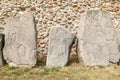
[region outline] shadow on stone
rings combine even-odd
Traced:
[[[70,52],[69,59],[68,57],[68,62],[66,66],[69,66],[73,64],[74,63],[79,63],[78,56],[77,47],[78,49],[77,45],[78,47],[78,42],[77,37],[76,37],[73,42],[71,46],[69,47],[71,48],[69,54]],[[76,49],[76,54],[70,53],[71,51],[74,44]]]

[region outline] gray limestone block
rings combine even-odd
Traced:
[[[20,67],[18,66],[32,67],[36,65],[36,60],[37,60],[36,56],[37,50],[37,38],[36,29],[34,21],[34,16],[30,13],[25,13],[27,14],[23,14],[23,15],[11,18],[10,18],[6,21],[6,25],[4,29],[5,39],[5,45],[3,51],[4,57],[6,61],[9,65],[9,66]]]
[[[3,47],[4,47],[4,34],[0,33],[0,67],[3,66],[5,64],[5,61],[3,57]],[[0,29],[1,30],[1,29]],[[0,32],[1,32],[1,31]]]
[[[119,48],[120,44],[119,43],[119,39],[117,37],[117,32],[114,28],[113,24],[108,13],[107,12],[103,12],[99,10],[95,10],[94,9],[90,10],[86,10],[85,13],[82,14],[79,26],[78,37],[79,56],[79,59],[82,59],[83,64],[86,65],[91,66],[102,65],[104,66],[112,64],[110,63],[115,63],[119,62],[120,56]]]
[[[66,30],[62,27],[54,27],[50,29],[49,36],[48,52],[47,57],[47,67],[51,67],[49,68],[56,67],[63,67],[67,64],[68,60],[68,58],[71,46],[73,41],[75,37],[75,35]]]

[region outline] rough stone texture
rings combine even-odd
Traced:
[[[36,58],[37,46],[36,34],[36,30],[34,22],[34,18],[32,14],[31,13],[27,13],[25,14],[17,17],[11,18],[8,19],[7,22],[5,29],[5,43],[4,52],[3,50],[4,57],[7,62],[9,65],[10,66],[23,66],[30,67],[35,66],[36,62]]]
[[[81,15],[84,11],[86,9],[94,8],[98,8],[104,11],[107,11],[111,13],[111,16],[115,26],[118,29],[120,29],[120,2],[116,0],[0,0],[0,24],[5,24],[5,19],[9,18],[7,17],[12,17],[18,15],[20,15],[26,12],[31,12],[34,14],[35,18],[36,25],[37,29],[37,33],[38,47],[40,54],[47,54],[48,48],[48,35],[49,29],[53,26],[57,24],[60,24],[73,33],[77,34],[79,24],[78,24],[80,20]],[[73,46],[71,53],[76,53],[76,48]]]
[[[101,10],[87,10],[81,17],[79,29],[79,35],[78,33],[79,43],[78,41],[79,45],[80,59],[82,58],[84,64],[87,65],[91,66],[100,65],[110,65],[112,63],[116,63],[118,62],[120,58],[120,54],[119,49],[120,45],[117,37],[117,31],[115,30],[111,20],[108,13],[100,11]]]
[[[5,23],[5,19],[18,15],[20,15],[27,12],[31,12],[35,17],[35,21],[37,29],[37,38],[38,44],[37,44],[40,56],[41,54],[45,54],[46,55],[48,51],[48,40],[49,42],[48,35],[49,29],[55,25],[58,24],[62,25],[65,28],[71,32],[75,34],[77,34],[80,20],[81,16],[81,15],[84,11],[86,9],[94,8],[98,8],[102,10],[102,11],[106,11],[110,12],[112,19],[114,23],[115,28],[120,29],[120,2],[116,0],[0,0],[0,25],[4,25]],[[70,53],[75,54],[77,53],[76,46],[75,44],[74,44]]]
[[[4,34],[0,33],[0,67],[3,66],[5,64],[5,60],[3,59],[3,45],[4,45]],[[0,29],[1,30],[1,29]],[[0,32],[1,32],[1,31]]]
[[[48,48],[47,63],[47,67],[62,67],[66,65],[68,61],[69,51],[70,53],[70,47],[75,37],[74,35],[63,28],[61,27],[55,27],[51,28],[51,29],[49,33],[49,41]]]

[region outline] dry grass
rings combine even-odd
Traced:
[[[109,66],[105,67],[101,66],[91,67],[83,66],[78,63],[77,56],[75,55],[70,56],[69,63],[70,61],[69,65],[63,68],[52,68],[50,69],[45,67],[46,57],[45,55],[39,55],[39,59],[38,60],[39,64],[35,67],[37,68],[20,68],[10,67],[7,65],[3,67],[0,68],[0,80],[120,80],[120,66],[116,65]]]
[[[82,66],[76,63],[72,63],[70,66],[62,68],[51,68],[51,69],[44,67],[40,67],[40,66],[36,68],[30,68],[32,69],[26,68],[20,68],[8,67],[7,65],[3,67],[0,68],[0,80],[120,80],[120,66],[115,65],[107,67],[100,66],[94,67],[90,67]]]

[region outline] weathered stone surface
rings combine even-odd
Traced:
[[[48,47],[47,62],[47,67],[62,67],[66,65],[68,61],[69,51],[70,51],[70,47],[75,37],[73,34],[61,27],[55,27],[51,28],[51,29],[49,33],[49,42]]]
[[[112,63],[117,63],[119,61],[120,57],[119,46],[120,46],[119,41],[117,37],[117,32],[114,28],[113,24],[110,18],[108,13],[100,11],[101,10],[87,10],[81,17],[78,36],[79,41],[78,39],[79,46],[78,44],[79,48],[80,56],[79,58],[81,59],[82,58],[84,64],[87,65],[91,66],[100,65],[107,66],[105,65],[110,65]]]
[[[5,64],[5,60],[3,59],[4,34],[1,33],[1,31],[0,31],[0,67],[3,66]],[[1,29],[0,29],[1,30]]]
[[[8,19],[7,22],[4,33],[5,33],[5,46],[3,51],[4,57],[7,62],[9,65],[10,66],[16,66],[14,67],[19,66],[17,67],[22,66],[31,67],[35,66],[36,62],[36,54],[37,50],[36,47],[37,49],[36,43],[37,45],[36,36],[36,30],[34,22],[34,18],[32,14],[31,13],[27,13],[25,14],[17,17],[11,18]]]

